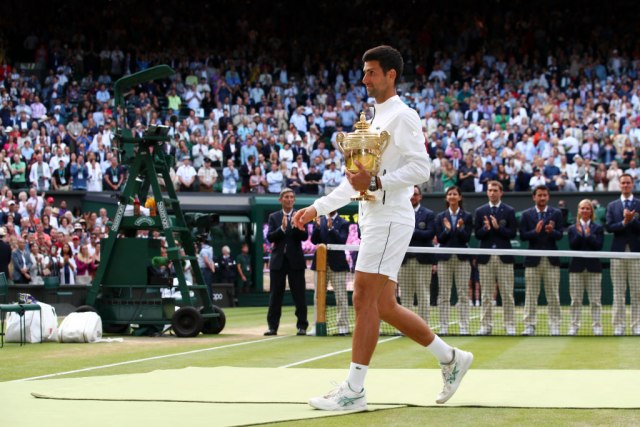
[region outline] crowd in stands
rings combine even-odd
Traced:
[[[7,206],[7,211],[0,214],[0,239],[10,245],[12,251],[9,269],[10,275],[9,279],[18,284],[41,284],[48,278],[57,278],[61,284],[71,285],[75,284],[84,285],[89,284],[100,263],[100,239],[107,236],[109,220],[106,209],[102,208],[99,213],[93,212],[81,213],[79,209],[69,210],[64,199],[57,204],[53,197],[38,194],[34,188],[19,193],[17,202],[13,200],[12,192],[5,187],[0,197]]]
[[[430,11],[424,16],[412,8],[388,10],[375,1],[342,6],[338,12],[329,2],[306,2],[294,8],[285,3],[196,2],[188,7],[175,0],[149,6],[153,13],[132,14],[98,2],[91,20],[79,2],[45,5],[28,13],[31,25],[22,27],[19,18],[0,29],[0,209],[10,218],[11,205],[31,201],[27,194],[53,190],[120,191],[126,179],[126,165],[120,164],[114,140],[116,127],[127,127],[140,136],[151,125],[167,125],[171,141],[161,148],[176,161],[170,172],[177,191],[276,194],[286,185],[297,193],[327,194],[344,178],[344,160],[334,142],[338,132],[350,132],[362,111],[369,121],[375,111],[363,85],[360,55],[375,39],[399,47],[405,58],[405,72],[398,87],[398,96],[420,114],[426,147],[433,161],[433,179],[424,185],[424,192],[440,192],[454,184],[466,191],[482,191],[489,180],[499,180],[507,191],[529,191],[541,183],[556,191],[618,191],[617,178],[623,171],[639,178],[638,150],[640,146],[640,49],[637,40],[632,1],[590,8],[585,5],[563,9],[548,1],[542,5],[515,4],[507,9],[494,2],[471,11],[447,4],[415,4]],[[126,94],[126,105],[119,112],[114,106],[113,84],[118,78],[160,64],[169,64],[177,73],[169,79],[141,84]],[[26,3],[7,5],[7,16],[21,16]],[[36,208],[35,216],[52,222],[53,214]],[[65,15],[57,24],[49,20],[52,14]],[[6,219],[8,235],[20,238],[21,232],[11,231]],[[88,227],[83,241],[89,243],[92,227]],[[72,228],[77,214],[64,226]],[[59,214],[57,228],[66,215]],[[14,216],[14,227],[23,226]]]
[[[164,148],[176,161],[172,171],[173,184],[178,191],[277,193],[286,185],[298,193],[321,194],[330,192],[344,177],[344,161],[335,143],[336,132],[350,132],[362,111],[370,120],[374,107],[361,82],[360,46],[365,42],[356,36],[353,49],[349,51],[340,37],[332,54],[313,44],[306,53],[296,42],[318,34],[316,27],[298,33],[292,41],[266,23],[258,24],[259,12],[278,17],[282,4],[268,10],[261,4],[223,26],[237,37],[221,50],[219,40],[194,45],[191,41],[166,40],[166,49],[147,45],[138,49],[124,31],[111,30],[106,40],[72,31],[25,35],[23,46],[37,66],[47,72],[42,78],[5,62],[0,72],[0,145],[0,184],[15,188],[35,187],[39,191],[67,189],[94,191],[119,191],[126,177],[126,165],[119,165],[113,142],[116,121],[141,136],[150,125],[170,125],[171,143]],[[636,177],[640,174],[637,159],[640,142],[640,52],[634,41],[611,34],[613,21],[595,22],[592,10],[564,11],[553,8],[537,17],[528,16],[525,5],[498,13],[492,5],[476,15],[465,14],[439,22],[433,14],[424,24],[397,11],[382,19],[375,31],[404,50],[407,64],[397,95],[417,111],[423,123],[425,145],[433,161],[433,178],[423,190],[438,192],[455,183],[465,191],[479,191],[492,179],[500,180],[507,191],[528,191],[541,183],[560,191],[617,191],[617,178],[624,170]],[[169,80],[141,85],[127,94],[125,110],[114,112],[113,83],[119,77],[162,63],[168,63],[178,72]],[[356,9],[347,8],[337,25],[365,26]],[[194,18],[193,34],[206,41],[201,18]],[[144,19],[136,23],[151,35],[156,34],[155,23]],[[445,25],[450,19],[460,34],[454,41]],[[626,29],[627,18],[616,18],[616,30]],[[590,28],[588,33],[574,22],[564,22],[569,16]],[[119,21],[125,18],[116,11],[102,11]],[[319,14],[329,14],[328,5],[321,3]],[[164,19],[165,25],[175,25],[171,18]]]

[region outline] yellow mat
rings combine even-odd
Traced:
[[[18,426],[27,418],[32,426],[41,422],[49,426],[68,425],[70,418],[89,420],[92,427],[127,425],[176,426],[187,413],[190,425],[241,425],[311,418],[341,414],[313,410],[305,403],[309,397],[326,393],[331,387],[330,381],[342,382],[347,370],[216,367],[158,371],[149,373],[21,382],[0,382],[0,400],[3,406],[12,410],[3,411],[3,424]],[[447,405],[455,406],[562,408],[640,408],[640,370],[472,370],[466,376],[460,389]],[[436,406],[434,400],[441,387],[440,371],[411,369],[372,369],[367,376],[367,397],[371,410],[402,406]]]
[[[331,387],[330,381],[342,382],[347,370],[317,369],[240,368],[219,367],[156,371],[150,373],[30,382],[30,392],[51,398],[70,399],[169,401],[224,403],[305,403],[309,397],[326,393]],[[471,370],[464,379],[461,388],[448,404],[460,406],[567,408],[640,408],[640,370]],[[367,377],[367,397],[369,404],[392,405],[436,406],[434,400],[441,387],[440,370],[396,369],[371,369]]]

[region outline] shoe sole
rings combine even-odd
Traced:
[[[314,404],[313,399],[309,399],[308,403],[311,407],[317,410],[327,411],[354,412],[358,412],[367,411],[368,409],[367,404],[362,407],[353,408],[345,407],[330,408],[322,407],[322,405],[318,404]]]
[[[437,399],[436,402],[438,404],[443,404],[447,402],[456,392],[464,377],[470,368],[471,365],[474,359],[473,353],[467,352],[471,356],[470,357],[465,365],[466,366],[461,366],[460,375],[460,380],[459,380],[457,385],[450,395],[444,399]]]

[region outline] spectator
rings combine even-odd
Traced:
[[[324,171],[322,178],[322,182],[324,185],[324,195],[329,194],[339,186],[343,178],[343,174],[337,170],[335,162],[331,162],[328,169]]]
[[[60,284],[65,285],[71,285],[76,284],[75,278],[77,270],[74,254],[70,244],[64,243],[58,257],[58,265],[60,273]]]
[[[46,191],[49,189],[51,178],[51,172],[49,166],[46,162],[43,162],[43,158],[42,154],[36,154],[36,162],[32,165],[30,169],[29,180],[35,188],[39,191]]]
[[[89,162],[81,169],[81,159],[79,156],[76,168],[80,186],[82,183],[81,177],[85,177],[84,169],[86,169],[86,190],[89,191],[99,192],[103,191],[103,174],[101,166],[96,161],[96,155],[93,153],[89,153],[88,158]],[[76,182],[74,181],[74,186]]]
[[[4,274],[6,279],[10,279],[9,270],[9,265],[12,261],[12,253],[11,246],[7,243],[8,235],[6,227],[2,226],[4,227],[0,227],[0,272]]]
[[[606,177],[608,181],[607,187],[607,191],[616,192],[620,191],[619,179],[623,172],[618,166],[618,162],[614,159],[610,164],[608,169],[606,173]]]
[[[97,269],[97,266],[95,262],[95,255],[90,254],[87,244],[82,244],[75,258],[75,262],[77,267],[77,271],[75,283],[79,285],[90,285],[93,275]]]
[[[473,165],[473,156],[466,156],[463,164],[458,171],[458,182],[461,192],[475,192],[475,185],[474,181],[477,173],[476,169]]]
[[[225,194],[235,194],[237,191],[237,185],[239,181],[239,177],[238,170],[234,166],[234,160],[230,157],[227,161],[227,166],[223,170],[223,183],[222,192]]]
[[[319,184],[322,184],[322,179],[323,175],[317,171],[316,165],[312,164],[309,168],[309,173],[305,175],[305,181],[304,192],[307,194],[315,195],[319,194]]]
[[[213,187],[217,180],[218,176],[217,170],[210,166],[212,162],[209,157],[205,157],[204,161],[204,165],[198,170],[197,174],[200,192],[213,192]]]
[[[13,278],[14,283],[25,284],[30,283],[31,279],[30,271],[32,266],[31,256],[26,249],[26,241],[23,239],[18,239],[18,247],[12,252]]]
[[[457,170],[453,168],[451,161],[443,157],[441,164],[442,170],[442,185],[445,192],[448,188],[457,185],[458,174]]]
[[[180,191],[186,191],[191,192],[196,190],[195,185],[195,180],[197,173],[194,167],[190,163],[190,156],[185,156],[182,160],[182,164],[177,168],[176,173],[179,183],[179,187]]]
[[[482,191],[487,191],[488,187],[488,182],[497,180],[497,175],[494,171],[494,168],[491,162],[486,162],[485,167],[479,177],[479,180],[482,186]]]
[[[267,189],[269,194],[278,194],[282,191],[285,178],[279,168],[277,161],[271,162],[271,170],[266,175],[266,181],[268,185]]]
[[[117,158],[112,157],[110,161],[110,166],[106,170],[104,174],[104,188],[108,191],[120,191],[123,185],[124,185],[125,177],[124,169],[118,164]],[[93,181],[91,174],[95,172],[90,162],[89,168],[90,180],[90,186]]]
[[[295,194],[300,194],[302,191],[304,185],[298,173],[298,169],[292,166],[290,174],[286,179],[286,187],[293,190]]]
[[[65,168],[68,172],[69,177],[67,183],[72,182],[72,186],[73,190],[87,190],[87,182],[89,175],[88,168],[84,161],[84,157],[81,155],[78,157],[76,162],[72,162],[69,168]],[[56,177],[56,173],[60,174],[59,169],[56,171],[54,171],[54,184]]]
[[[252,193],[261,194],[265,194],[267,185],[264,175],[260,166],[255,166],[249,178],[249,191]]]
[[[70,168],[66,167],[63,159],[60,159],[59,162],[58,167],[54,170],[52,184],[53,190],[60,191],[68,191],[70,188],[71,177]]]

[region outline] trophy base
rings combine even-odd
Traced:
[[[357,195],[351,197],[352,202],[353,201],[375,201],[376,197],[372,194],[371,194],[366,191],[365,192],[361,192]]]

